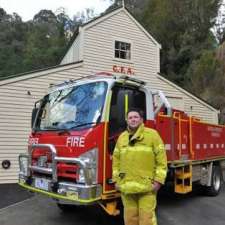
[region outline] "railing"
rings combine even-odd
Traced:
[[[92,181],[89,173],[87,164],[85,162],[78,158],[60,157],[57,156],[57,152],[53,144],[34,144],[30,147],[29,151],[28,164],[28,176],[32,175],[31,174],[31,171],[33,171],[45,174],[52,175],[52,179],[55,184],[58,180],[57,171],[57,162],[71,163],[76,164],[84,171],[85,183],[87,185],[91,185],[92,183]],[[47,149],[51,152],[52,158],[52,168],[47,168],[36,166],[32,166],[32,157],[33,151],[37,148]]]

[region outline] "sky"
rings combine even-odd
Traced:
[[[57,9],[61,7],[65,8],[65,10],[66,14],[70,16],[71,20],[74,15],[83,10],[85,10],[85,8],[90,8],[94,9],[97,14],[101,13],[102,12],[111,4],[109,0],[103,1],[105,0],[0,0],[0,8],[2,8],[9,14],[13,14],[11,13],[15,12],[21,17],[23,21],[31,20],[35,14],[36,14],[42,9],[52,10],[55,13]]]

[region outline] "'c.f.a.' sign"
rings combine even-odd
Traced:
[[[129,75],[134,75],[134,71],[133,68],[129,67],[114,65],[113,65],[112,69],[114,73],[119,73]]]

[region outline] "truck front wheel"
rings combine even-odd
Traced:
[[[57,203],[58,208],[63,212],[66,213],[71,212],[75,210],[76,210],[76,206],[74,205],[65,204]]]
[[[212,169],[211,184],[210,186],[205,186],[206,195],[211,196],[217,196],[219,193],[221,189],[222,183],[222,177],[221,170],[219,166],[214,165]]]

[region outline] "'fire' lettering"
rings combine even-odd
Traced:
[[[69,147],[84,147],[85,145],[85,139],[84,137],[76,136],[71,136],[67,138],[66,142],[66,146]]]

